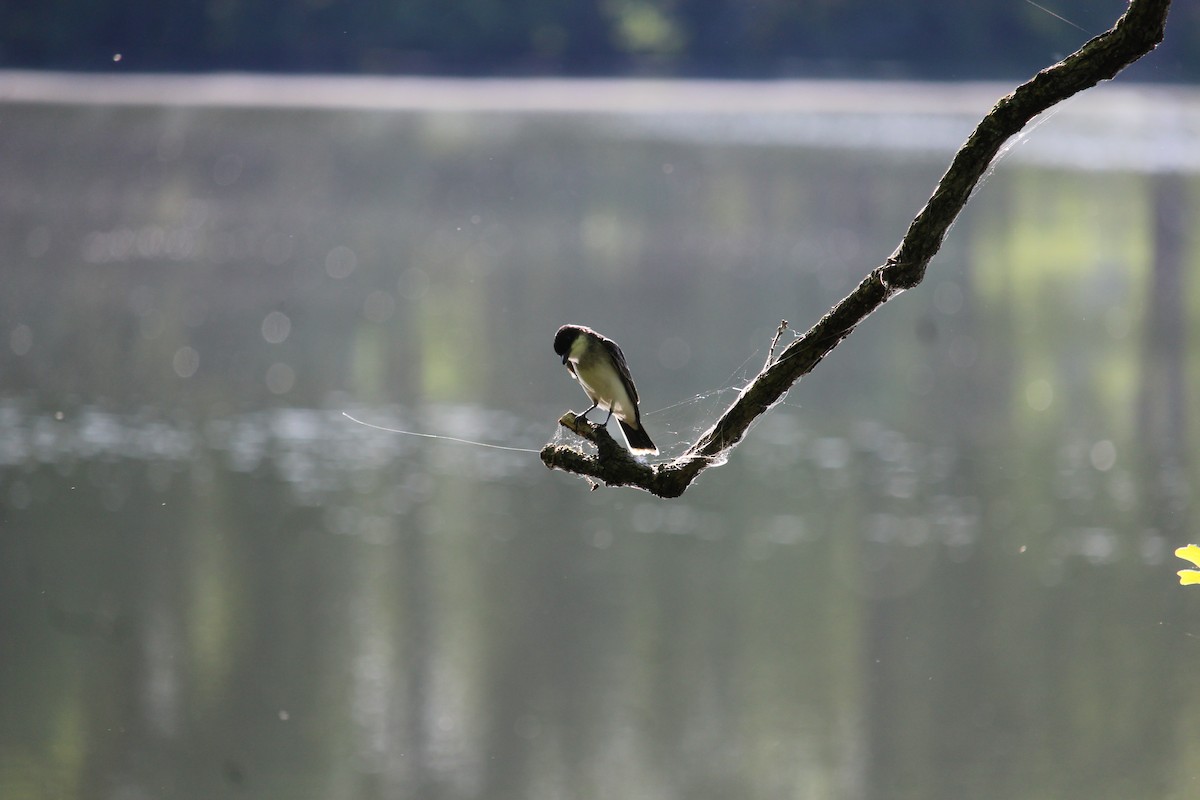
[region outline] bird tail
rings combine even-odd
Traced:
[[[640,423],[635,423],[636,428],[623,420],[617,419],[631,452],[657,454],[659,451]]]

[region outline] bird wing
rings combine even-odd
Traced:
[[[639,402],[639,397],[624,355],[617,343],[605,337],[597,335],[601,342],[610,355],[618,370],[627,392],[635,407],[636,414],[636,407]]]

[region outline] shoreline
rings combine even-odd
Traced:
[[[578,118],[615,135],[752,146],[775,145],[930,154],[942,158],[956,151],[976,123],[1013,86],[996,83],[937,83],[831,80],[725,81],[718,80],[404,77],[246,74],[106,74],[0,71],[0,107],[61,107],[151,110],[375,112],[438,115],[504,115],[530,118]],[[1070,169],[1200,173],[1200,88],[1117,82],[1101,84],[1053,107],[1010,141],[1000,157]]]
[[[720,115],[810,113],[961,115],[979,117],[1017,85],[997,82],[940,83],[866,80],[781,80],[761,81],[622,78],[470,78],[253,74],[241,73],[172,74],[141,73],[124,75],[0,70],[0,103],[264,108],[365,109],[400,111],[643,114],[699,113]],[[1200,115],[1200,90],[1175,86],[1109,83],[1081,93],[1070,101],[1073,110],[1111,113],[1117,108],[1140,108],[1167,103]]]

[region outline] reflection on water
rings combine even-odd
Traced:
[[[1195,594],[1176,585],[1171,550],[1193,539],[1188,266],[1197,258],[1195,180],[1184,173],[1046,170],[1021,159],[1002,163],[953,233],[924,286],[888,304],[760,422],[728,461],[675,502],[587,484],[543,468],[535,454],[381,432],[347,420],[537,451],[580,395],[549,348],[552,331],[568,320],[610,331],[625,344],[655,438],[671,454],[704,430],[761,363],[780,318],[804,328],[890,250],[941,168],[938,158],[796,143],[786,120],[761,116],[744,124],[776,134],[753,141],[688,127],[684,118],[43,105],[9,107],[1,161],[0,464],[0,793],[5,797],[1028,797],[1181,797],[1197,791],[1192,761],[1200,736],[1189,692],[1196,657]],[[1035,134],[1055,140],[1057,116]]]

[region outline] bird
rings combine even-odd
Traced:
[[[634,453],[658,454],[657,448],[641,424],[638,393],[631,376],[624,354],[616,342],[587,327],[579,325],[564,325],[557,330],[554,340],[554,350],[570,373],[580,384],[593,404],[580,418],[599,407],[609,411],[603,425],[612,417],[616,416],[629,450]]]

